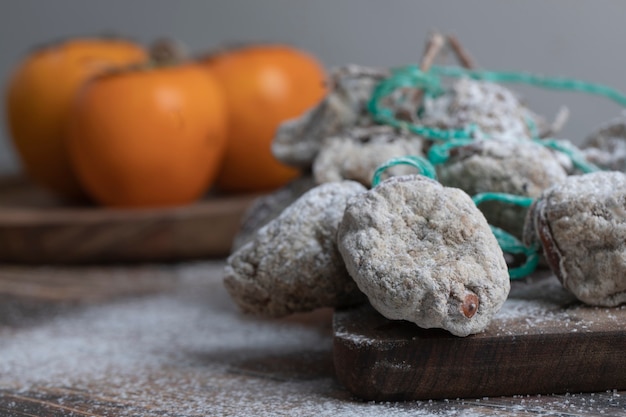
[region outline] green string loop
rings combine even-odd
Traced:
[[[372,179],[372,188],[377,186],[380,183],[383,172],[389,168],[398,165],[409,165],[417,168],[420,174],[429,178],[436,180],[436,170],[428,160],[418,156],[409,155],[407,156],[393,158],[378,167],[375,172]]]
[[[393,69],[391,76],[379,82],[373,91],[367,107],[374,120],[379,123],[392,126],[432,140],[445,140],[472,137],[475,127],[469,126],[463,129],[440,129],[411,123],[397,119],[393,109],[384,105],[383,101],[399,89],[406,88],[421,89],[427,97],[435,97],[444,93],[440,78],[435,75],[421,71],[417,66],[408,66],[401,68]]]
[[[509,269],[509,274],[511,279],[519,279],[531,274],[536,269],[539,260],[538,249],[538,245],[534,245],[530,247],[526,246],[514,236],[503,230],[497,227],[490,225],[490,227],[503,252],[513,254],[523,254],[526,258],[524,263],[518,267]],[[515,195],[503,193],[486,192],[477,194],[471,198],[477,206],[486,201],[498,201],[526,208],[530,206],[534,201],[531,197]]]
[[[523,264],[514,268],[509,268],[509,275],[512,280],[521,279],[533,273],[538,265],[539,258],[538,245],[533,245],[531,248],[526,246],[512,235],[497,227],[490,225],[491,230],[499,244],[503,252],[511,254],[523,254],[526,258]]]

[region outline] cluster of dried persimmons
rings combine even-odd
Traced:
[[[305,114],[281,125],[271,147],[276,158],[309,173],[283,189],[259,199],[247,215],[225,270],[225,285],[243,311],[276,317],[322,307],[340,307],[367,301],[386,318],[408,320],[424,328],[441,328],[461,337],[483,331],[504,303],[510,291],[510,280],[525,277],[543,262],[578,299],[593,306],[615,306],[626,302],[626,121],[621,116],[592,134],[580,148],[563,139],[553,139],[567,118],[563,110],[552,124],[529,109],[514,92],[497,83],[495,79],[515,79],[542,86],[605,93],[607,88],[580,81],[512,73],[496,73],[458,67],[430,67],[435,54],[446,42],[441,35],[432,36],[421,65],[389,70],[349,66],[333,71],[332,88],[323,101]],[[448,41],[468,67],[472,62],[459,44]],[[439,84],[440,75],[458,75],[447,88]],[[610,96],[626,104],[626,97],[612,90]]]

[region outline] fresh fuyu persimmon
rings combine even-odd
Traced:
[[[218,189],[228,192],[262,191],[279,187],[298,175],[299,171],[284,165],[275,159],[271,152],[271,143],[278,127],[283,121],[298,116],[321,100],[325,93],[325,70],[315,58],[301,50],[285,45],[254,45],[210,55],[200,60],[219,81],[225,93],[229,114],[229,131],[225,157],[217,181]]]
[[[97,77],[86,83],[74,100],[67,128],[67,145],[73,166],[85,190],[99,204],[114,207],[150,207],[182,205],[193,201],[206,192],[215,178],[222,159],[225,145],[227,116],[222,93],[217,83],[208,72],[194,63],[122,70]]]
[[[27,174],[33,181],[63,197],[74,198],[82,194],[78,181],[71,169],[64,143],[63,135],[70,104],[75,93],[88,78],[109,69],[147,60],[147,51],[139,45],[129,41],[118,39],[98,39],[76,38],[47,46],[34,51],[17,67],[13,75],[9,80],[6,93],[6,109],[9,132],[23,167]]]

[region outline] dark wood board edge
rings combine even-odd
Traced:
[[[350,392],[361,399],[378,401],[474,398],[497,396],[551,394],[601,391],[613,389],[626,389],[626,356],[624,352],[626,345],[626,331],[519,335],[492,337],[474,337],[460,338],[442,335],[440,331],[419,329],[420,334],[430,336],[411,339],[374,341],[364,338],[344,337],[334,334],[334,362],[338,379]]]
[[[0,206],[0,262],[28,264],[76,264],[178,261],[207,258],[220,258],[229,255],[233,239],[239,229],[241,218],[250,205],[260,194],[248,194],[206,198],[193,204],[172,208],[144,209],[107,209],[85,206]],[[0,178],[0,188],[32,187],[24,178]]]

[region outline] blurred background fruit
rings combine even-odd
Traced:
[[[97,202],[106,206],[125,207],[172,206],[192,202],[205,193],[214,180],[223,157],[226,138],[227,116],[221,89],[209,72],[196,63],[185,63],[150,66],[122,70],[100,76],[87,83],[74,100],[68,120],[68,147],[72,163],[87,193]]]
[[[522,70],[534,73],[560,75],[586,80],[594,80],[626,92],[626,81],[623,76],[624,58],[619,52],[622,48],[626,3],[621,0],[607,0],[600,3],[583,0],[555,0],[547,2],[503,2],[499,0],[485,0],[478,2],[397,1],[390,7],[388,3],[374,0],[315,1],[303,0],[266,0],[262,2],[247,0],[220,0],[185,2],[166,0],[110,0],[105,2],[21,0],[3,3],[0,20],[0,80],[6,82],[15,66],[31,46],[48,40],[104,31],[125,34],[145,44],[161,36],[171,36],[184,40],[194,53],[231,41],[255,42],[262,41],[287,43],[311,52],[328,68],[349,63],[378,67],[416,63],[423,50],[425,36],[432,29],[455,34],[472,53],[481,68],[504,70]],[[525,101],[534,105],[537,112],[552,118],[563,103],[567,103],[571,116],[563,132],[564,137],[579,143],[595,128],[621,111],[614,103],[580,94],[559,94],[519,86]],[[3,116],[0,120],[0,175],[16,175],[21,171],[15,149],[11,143],[8,122]],[[593,30],[581,30],[582,23]],[[0,109],[4,115],[4,103],[0,103]],[[528,30],[530,22],[534,30]]]
[[[251,45],[212,54],[201,60],[218,79],[224,91],[229,113],[228,139],[225,156],[217,181],[217,187],[223,192],[245,192],[267,190],[279,187],[297,176],[299,172],[278,162],[271,153],[270,146],[277,128],[281,122],[299,115],[321,100],[325,92],[325,71],[321,64],[311,55],[302,50],[286,45]]]
[[[118,66],[144,61],[147,56],[146,51],[138,44],[121,39],[75,38],[36,49],[23,60],[8,81],[6,96],[6,111],[8,125],[11,137],[25,171],[35,182],[63,197],[73,199],[82,195],[80,186],[70,166],[63,138],[70,103],[76,92],[87,79],[94,75]]]

